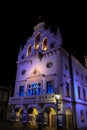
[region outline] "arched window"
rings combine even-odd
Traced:
[[[48,48],[48,40],[46,36],[43,40],[42,45],[42,50],[46,51]]]
[[[34,48],[37,49],[39,49],[40,45],[40,33],[38,33],[35,38]]]
[[[28,46],[26,57],[27,55],[28,57],[31,53],[31,45]]]

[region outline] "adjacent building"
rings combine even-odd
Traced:
[[[8,116],[9,118],[10,112],[9,114],[10,110],[8,103],[9,97],[11,96],[11,92],[12,88],[11,86],[1,85],[0,86],[0,120],[7,120]]]
[[[48,29],[45,28],[45,23],[41,22],[34,27],[33,33],[31,37],[27,39],[27,41],[23,48],[21,48],[18,55],[17,64],[17,71],[16,76],[14,93],[13,97],[9,97],[9,104],[11,107],[11,112],[15,114],[15,121],[21,121],[21,119],[23,112],[26,112],[28,116],[28,122],[32,127],[37,126],[37,115],[41,114],[44,115],[44,123],[45,123],[47,127],[54,127],[56,130],[56,118],[57,112],[58,110],[59,125],[67,126],[65,127],[68,128],[73,128],[73,129],[85,127],[87,126],[87,69],[72,55],[67,52],[63,47],[63,43],[61,35],[59,28],[56,33],[57,34],[55,34]],[[57,94],[60,95],[60,99],[58,101],[58,106],[57,103],[56,98],[55,98]]]

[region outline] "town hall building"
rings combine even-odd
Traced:
[[[33,127],[37,127],[37,116],[41,113],[44,117],[44,124],[46,124],[46,127],[54,128],[54,130],[56,130],[57,114],[58,116],[59,124],[57,125],[72,129],[87,127],[87,68],[82,65],[74,56],[70,54],[64,49],[62,45],[63,43],[62,37],[59,28],[56,33],[57,34],[55,34],[48,29],[45,28],[45,24],[46,23],[42,22],[40,23],[39,23],[34,27],[32,36],[28,38],[26,43],[23,48],[20,48],[17,61],[17,70],[15,82],[15,86],[14,93],[13,97],[9,97],[9,104],[11,107],[11,112],[15,114],[15,121],[20,122],[24,112],[28,114],[28,119],[27,123],[31,126]],[[59,99],[56,100],[56,95],[59,95]]]

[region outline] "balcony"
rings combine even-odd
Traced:
[[[36,95],[32,96],[20,97],[10,97],[9,100],[9,105],[14,104],[23,104],[36,103],[50,103],[55,102],[55,94],[46,94],[44,95]]]

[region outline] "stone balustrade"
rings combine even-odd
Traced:
[[[48,103],[49,102],[50,103],[55,102],[55,94],[46,94],[44,95],[36,95],[32,96],[20,97],[10,97],[9,100],[9,105],[14,104],[22,104],[35,103]]]

